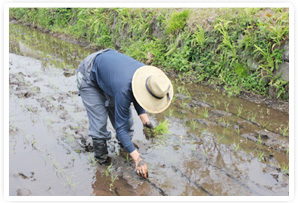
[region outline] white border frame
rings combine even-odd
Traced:
[[[146,198],[138,196],[137,197],[129,196],[120,197],[114,196],[110,197],[102,196],[21,196],[9,196],[9,144],[4,144],[4,198],[9,201],[242,201],[269,201],[273,202],[280,201],[291,201],[294,197],[294,147],[294,75],[294,6],[290,3],[266,3],[258,3],[254,2],[248,3],[234,3],[231,5],[224,3],[193,3],[189,2],[179,3],[157,3],[161,1],[151,1],[155,4],[142,2],[126,3],[118,2],[108,3],[104,2],[98,3],[78,3],[76,0],[71,2],[55,3],[25,3],[15,2],[5,4],[4,9],[4,143],[8,143],[9,141],[9,114],[9,33],[9,8],[26,7],[44,7],[48,8],[59,7],[86,7],[90,8],[97,7],[102,7],[111,8],[115,7],[138,8],[142,7],[155,8],[217,8],[221,7],[226,8],[235,8],[248,7],[255,8],[259,7],[280,8],[289,8],[290,30],[289,44],[290,54],[290,60],[289,64],[290,70],[289,109],[289,126],[290,147],[289,162],[290,163],[289,170],[290,174],[289,183],[289,196],[215,196],[211,197],[195,196],[168,196],[166,197],[146,196]]]

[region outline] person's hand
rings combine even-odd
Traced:
[[[146,162],[139,156],[137,160],[135,161],[136,165],[136,173],[140,176],[146,179],[148,178],[148,171]]]
[[[154,136],[154,127],[151,122],[146,122],[143,126],[143,128],[144,126],[143,131],[147,139],[152,136]]]

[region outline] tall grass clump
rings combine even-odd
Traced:
[[[23,24],[29,24],[42,30],[49,32],[63,33],[79,41],[83,41],[95,49],[114,48],[146,64],[157,66],[167,71],[174,71],[178,74],[183,73],[184,77],[191,76],[195,82],[205,81],[218,87],[223,87],[229,95],[239,95],[243,90],[288,101],[289,93],[289,82],[284,80],[278,72],[281,64],[287,61],[285,55],[285,45],[289,43],[289,8],[189,8],[185,9],[167,8],[10,8],[9,13],[10,19],[14,19]]]

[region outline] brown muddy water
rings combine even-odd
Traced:
[[[112,158],[112,164],[108,166],[100,166],[94,162],[91,140],[88,136],[88,122],[86,113],[80,98],[77,94],[74,72],[81,60],[93,51],[23,26],[10,24],[9,87],[9,142],[9,192],[11,196],[22,195],[42,196],[103,195],[151,195],[234,196],[261,196],[266,195],[289,196],[289,176],[288,172],[289,160],[288,151],[289,139],[288,135],[289,115],[261,104],[257,104],[235,97],[229,97],[224,93],[202,85],[184,83],[172,78],[175,89],[173,103],[163,114],[149,115],[154,125],[167,119],[170,133],[160,138],[146,139],[142,131],[142,124],[134,111],[135,131],[133,142],[139,146],[139,150],[147,162],[149,170],[149,180],[143,180],[136,175],[133,162],[125,152],[120,151],[114,136],[109,142],[109,154]],[[108,128],[116,135],[109,123]]]

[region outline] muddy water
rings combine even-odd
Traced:
[[[272,109],[265,105],[253,103],[242,99],[227,96],[222,92],[203,86],[183,83],[176,79],[172,79],[175,89],[175,97],[171,107],[161,114],[149,115],[154,125],[164,120],[168,119],[170,133],[160,138],[146,139],[142,132],[142,126],[134,110],[135,132],[133,141],[139,146],[139,150],[147,162],[149,169],[149,180],[141,180],[135,173],[133,161],[124,152],[120,151],[114,136],[109,142],[109,155],[113,158],[110,167],[97,165],[94,161],[91,141],[88,137],[88,122],[86,113],[76,89],[73,67],[77,66],[83,58],[93,51],[64,41],[19,25],[10,24],[10,107],[9,111],[10,131],[9,135],[10,163],[9,177],[10,183],[10,195],[156,195],[191,195],[200,196],[223,195],[289,195],[288,152],[288,114]],[[107,128],[115,135],[114,131],[109,123]]]

